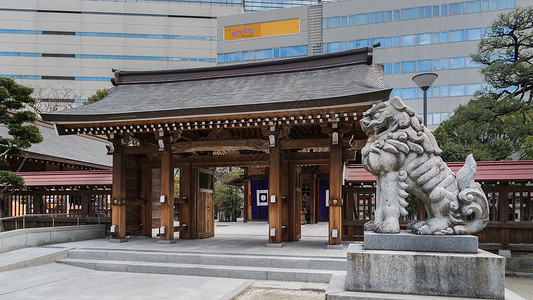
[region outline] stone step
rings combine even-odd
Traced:
[[[56,262],[74,266],[103,271],[143,273],[181,275],[194,276],[217,277],[259,280],[295,281],[302,282],[316,282],[325,283],[329,282],[333,274],[341,274],[346,273],[341,271],[310,269],[298,269],[280,268],[258,267],[235,266],[225,265],[210,265],[156,262],[118,261],[112,260],[81,259],[67,258]]]
[[[73,249],[68,252],[68,258],[77,259],[105,260],[122,261],[143,262],[166,263],[205,265],[228,266],[257,267],[295,269],[319,270],[346,271],[346,258],[325,257],[283,256],[268,256],[236,254],[219,254],[168,252],[158,251],[131,251],[87,249]]]

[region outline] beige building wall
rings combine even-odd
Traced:
[[[241,6],[224,6],[185,4],[170,1],[138,2],[121,2],[90,0],[1,0],[0,5],[0,75],[13,77],[20,83],[42,90],[48,89],[71,90],[78,101],[86,99],[98,89],[111,87],[112,68],[123,70],[151,70],[189,68],[211,66],[216,64],[216,41],[217,17],[230,14],[238,14],[244,12]]]

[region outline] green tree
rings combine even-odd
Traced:
[[[109,91],[109,89],[105,88],[101,89],[98,89],[92,96],[88,97],[88,101],[84,104],[90,104],[98,101],[102,99],[108,95]]]
[[[228,169],[224,170],[222,180],[217,180],[215,183],[214,193],[216,212],[220,212],[224,215],[225,221],[236,221],[236,219],[240,214],[240,207],[243,200],[242,195],[242,189],[238,187],[231,185],[226,183],[241,176],[243,171],[241,168],[234,170]]]
[[[478,46],[478,51],[471,56],[473,60],[484,65],[481,72],[488,87],[479,92],[465,105],[459,106],[452,117],[440,125],[435,132],[435,136],[440,146],[443,150],[443,158],[447,161],[463,161],[469,153],[473,153],[477,160],[533,159],[533,112],[532,108],[533,70],[533,7],[517,9],[507,14],[501,14],[488,30]]]
[[[32,89],[16,83],[14,80],[7,78],[0,78],[0,125],[4,127],[7,133],[0,137],[0,164],[8,165],[7,157],[12,156],[20,156],[23,149],[29,148],[32,144],[42,142],[42,137],[37,126],[30,124],[36,120],[36,114],[25,109],[35,103],[35,100],[30,96],[33,91]],[[0,208],[0,218],[4,214],[3,209],[10,190],[23,187],[24,183],[21,177],[12,172],[6,171],[0,171]],[[0,231],[4,230],[0,221]]]

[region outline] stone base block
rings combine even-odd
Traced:
[[[395,251],[373,250],[365,250],[362,245],[351,244],[348,249],[347,256],[347,274],[345,284],[345,290],[350,291],[388,293],[482,298],[495,299],[504,299],[505,262],[503,257],[481,250],[476,254]]]
[[[175,244],[176,242],[176,240],[160,240],[156,243],[161,244],[166,244],[170,245],[171,244]]]
[[[109,243],[123,243],[128,241],[128,238],[127,237],[123,239],[115,239],[113,238],[109,239]]]
[[[328,244],[327,247],[328,250],[343,250],[343,246],[341,245],[332,245]]]
[[[437,296],[406,294],[378,293],[374,292],[358,292],[345,290],[344,285],[346,275],[340,274],[334,274],[331,279],[326,291],[326,300],[462,300],[473,299],[469,297],[459,297]],[[506,289],[505,290],[505,300],[524,300],[524,298]],[[487,298],[479,298],[476,300],[482,300]]]
[[[471,235],[420,235],[414,234],[408,231],[402,231],[398,234],[386,234],[364,231],[364,250],[384,250],[407,251],[434,252],[461,253],[478,253],[478,237]]]
[[[266,248],[279,248],[283,247],[283,243],[267,243],[266,246]]]

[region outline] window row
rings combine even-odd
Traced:
[[[449,70],[461,69],[470,68],[481,68],[483,64],[473,61],[471,57],[467,56],[468,57],[457,57],[438,59],[432,59],[412,61],[407,61],[392,63],[384,63],[385,74],[403,73],[420,72],[428,71]]]
[[[308,45],[300,45],[298,46],[294,46],[256,50],[237,52],[218,54],[217,57],[217,63],[228,63],[246,61],[260,60],[265,59],[282,58],[302,56],[306,56],[308,53]]]
[[[60,76],[56,76],[34,75],[19,75],[9,74],[11,75],[4,74],[0,74],[0,78],[22,79],[29,79],[38,80],[45,79],[43,80],[50,79],[54,79],[56,78],[62,80],[66,80],[87,81],[109,81],[113,78],[107,77],[82,77]],[[55,78],[50,78],[53,77]]]
[[[427,124],[428,126],[437,125],[437,126],[441,124],[444,121],[448,120],[454,113],[452,112],[445,112],[441,113],[428,113],[427,116]],[[419,114],[419,116],[423,118],[423,114]]]
[[[383,48],[402,47],[421,45],[455,42],[480,40],[484,35],[487,29],[477,28],[470,28],[441,32],[434,32],[388,37],[384,37],[361,39],[353,41],[345,41],[324,43],[323,53],[329,53],[342,51],[365,47],[379,43],[381,45],[375,49]]]
[[[8,29],[0,29],[0,33],[17,34],[26,34],[49,35],[58,35],[85,36],[108,37],[114,37],[137,38],[144,38],[167,39],[180,39],[203,40],[209,40],[216,41],[218,37],[214,36],[201,36],[179,35],[148,34],[121,33],[99,32],[79,32],[57,31],[26,30]]]
[[[476,13],[484,11],[511,9],[516,7],[515,0],[479,0],[475,1],[459,2],[440,5],[416,7],[397,10],[385,11],[381,11],[351,15],[328,17],[323,19],[323,28],[335,28],[349,26],[371,24],[407,20],[427,18],[452,15],[458,15],[468,13]]]
[[[39,53],[17,52],[0,52],[0,56],[18,56],[41,57],[71,58],[96,59],[106,59],[129,60],[142,60],[165,61],[176,61],[199,62],[215,62],[215,58],[194,58],[172,57],[145,56],[111,55],[82,54],[55,54],[45,53],[47,54]]]
[[[427,93],[427,97],[430,98],[455,97],[460,96],[472,96],[478,91],[480,91],[484,88],[486,88],[486,84],[478,83],[473,83],[471,84],[462,84],[439,86],[433,86],[428,89]],[[419,99],[423,99],[423,92],[421,88],[415,87],[408,88],[395,88],[390,95],[390,97],[396,96],[400,97],[405,100]]]

